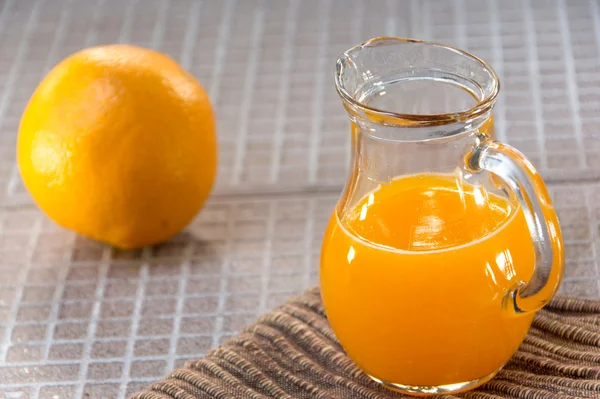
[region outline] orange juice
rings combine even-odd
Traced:
[[[520,281],[529,281],[534,269],[534,248],[523,211],[517,202],[490,193],[477,186],[470,185],[451,175],[422,174],[399,178],[369,194],[342,214],[334,213],[326,230],[321,258],[321,287],[325,309],[333,329],[348,355],[369,375],[384,382],[412,386],[437,386],[472,381],[492,375],[507,362],[523,340],[534,314],[517,314],[501,304],[506,293]]]

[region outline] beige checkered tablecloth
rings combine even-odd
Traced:
[[[198,358],[266,311],[316,282],[322,230],[345,179],[349,155],[349,135],[346,117],[333,87],[333,69],[336,56],[347,48],[373,36],[394,35],[437,40],[467,49],[489,61],[502,77],[503,95],[497,108],[497,137],[523,150],[545,176],[561,218],[567,249],[566,278],[561,292],[579,296],[600,297],[600,274],[597,255],[600,248],[600,2],[583,0],[203,0],[0,0],[0,398],[124,398],[191,358]],[[186,232],[166,244],[138,252],[119,252],[76,236],[53,225],[34,206],[21,184],[15,164],[15,141],[20,115],[36,84],[56,62],[84,46],[121,41],[156,48],[171,55],[201,80],[214,102],[218,119],[220,147],[220,170],[216,189],[211,201]]]

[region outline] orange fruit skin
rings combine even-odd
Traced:
[[[197,80],[166,55],[150,50],[128,45],[110,45],[82,50],[59,63],[37,87],[22,116],[17,143],[17,161],[24,184],[41,210],[56,223],[88,237],[125,249],[137,248],[165,241],[183,229],[202,207],[212,188],[217,168],[217,147],[214,116],[208,96]]]

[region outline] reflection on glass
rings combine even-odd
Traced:
[[[496,262],[500,269],[504,274],[507,280],[512,280],[516,275],[514,267],[512,258],[509,250],[506,249],[496,255]]]

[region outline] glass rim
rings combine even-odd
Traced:
[[[408,122],[414,126],[430,126],[443,125],[473,119],[483,115],[492,109],[500,91],[500,84],[498,76],[492,67],[482,59],[466,51],[453,46],[431,41],[389,36],[382,36],[368,40],[345,51],[338,58],[336,64],[335,84],[337,91],[343,100],[352,106],[370,115],[374,115]],[[344,67],[350,58],[350,53],[365,47],[374,46],[383,41],[395,41],[401,44],[411,43],[439,47],[453,51],[478,63],[491,74],[492,82],[492,89],[474,105],[462,111],[432,114],[417,114],[393,112],[370,106],[358,100],[346,90],[342,81]]]

